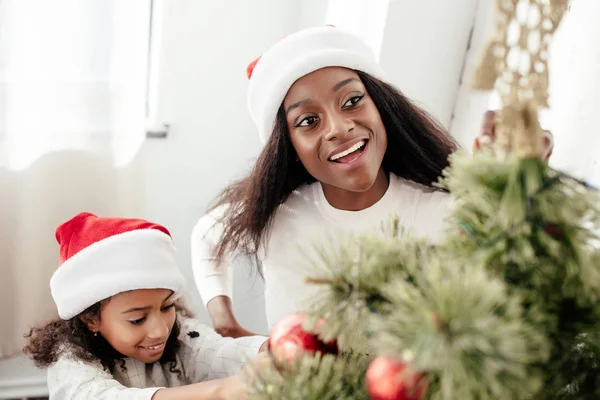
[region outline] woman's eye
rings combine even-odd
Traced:
[[[129,321],[130,323],[134,325],[138,325],[145,321],[146,317],[142,317],[142,318],[135,320]]]
[[[298,127],[307,127],[312,125],[317,121],[317,117],[313,116],[311,116],[303,119],[295,126]]]
[[[170,304],[166,306],[163,307],[162,311],[167,311],[175,306],[175,304],[173,303],[171,304]]]
[[[364,96],[355,96],[351,98],[344,104],[344,106],[342,107],[347,108],[354,106],[362,100]]]

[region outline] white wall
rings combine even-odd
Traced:
[[[414,1],[406,0],[390,0],[380,62],[390,76],[390,80],[406,95],[414,100],[439,119],[446,128],[450,126],[465,57],[469,35],[474,22],[477,0],[455,0],[451,1],[425,0]]]
[[[478,1],[475,22],[470,46],[467,53],[465,66],[458,93],[452,122],[450,127],[450,131],[460,144],[470,150],[472,141],[478,133],[483,113],[489,109],[491,93],[486,91],[475,91],[472,87],[472,78],[492,33],[495,27],[495,3],[487,1]]]
[[[180,0],[164,1],[158,113],[157,120],[171,124],[171,132],[166,140],[147,141],[144,151],[148,159],[147,200],[146,217],[164,223],[171,230],[179,250],[179,259],[188,280],[191,294],[200,318],[208,322],[195,286],[190,268],[190,235],[193,225],[203,214],[208,204],[228,182],[246,172],[260,149],[259,140],[246,109],[247,65],[272,43],[297,28],[301,17],[301,3],[296,1],[256,0],[251,2],[230,0],[213,1]],[[241,266],[235,280],[234,309],[241,323],[249,329],[263,331],[266,324],[263,310],[262,283],[257,274],[250,274],[250,266]]]

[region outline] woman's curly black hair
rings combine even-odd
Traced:
[[[99,361],[108,372],[112,373],[118,363],[122,371],[126,373],[125,360],[126,356],[116,351],[101,335],[95,336],[88,328],[85,321],[100,317],[102,308],[107,299],[89,307],[78,315],[68,320],[54,320],[40,327],[31,328],[25,337],[29,340],[23,350],[34,362],[36,366],[43,368],[48,367],[57,361],[63,355],[67,354],[72,358],[86,362],[94,362]],[[181,377],[181,371],[176,368],[177,361],[176,356],[181,344],[179,340],[180,326],[178,320],[176,319],[166,344],[164,352],[159,361],[162,365],[168,365],[169,371]],[[192,316],[187,308],[178,299],[175,306],[177,313],[187,316]]]

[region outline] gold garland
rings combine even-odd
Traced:
[[[538,157],[541,149],[543,132],[538,119],[538,109],[548,107],[548,49],[552,36],[558,27],[568,6],[568,0],[496,0],[497,11],[496,32],[485,51],[484,56],[475,74],[474,85],[475,89],[495,90],[499,93],[503,107],[496,115],[496,139],[495,143],[497,154],[504,156],[512,151],[520,158]]]

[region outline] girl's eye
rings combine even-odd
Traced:
[[[134,325],[138,325],[145,321],[146,317],[142,317],[142,318],[136,320],[130,321],[129,322]]]
[[[318,118],[314,116],[310,116],[301,120],[296,126],[297,127],[307,127],[312,125],[316,122]]]
[[[360,95],[362,96],[355,96],[351,98],[345,103],[343,107],[346,108],[350,108],[354,106],[360,102],[364,97],[364,95]]]
[[[167,311],[175,306],[175,303],[172,303],[168,305],[163,307],[162,311]]]

